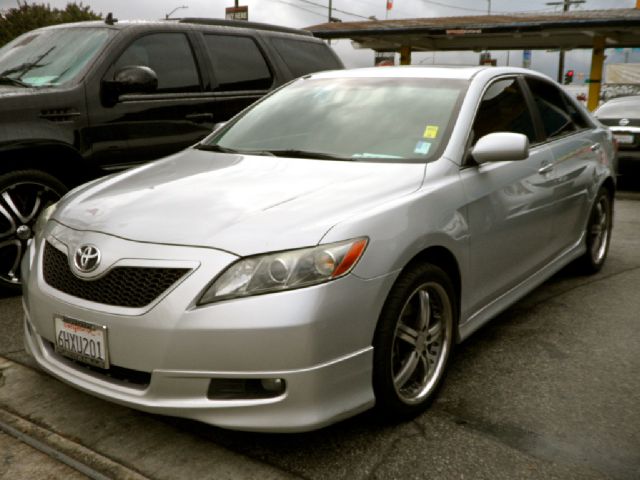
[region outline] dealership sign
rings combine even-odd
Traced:
[[[239,6],[237,7],[227,7],[225,10],[225,19],[232,20],[241,20],[248,21],[248,6]]]

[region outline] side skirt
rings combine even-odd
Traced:
[[[471,315],[465,322],[460,324],[458,328],[460,341],[464,340],[494,317],[525,296],[552,276],[563,268],[586,252],[585,236],[583,235],[575,245],[567,249],[564,253],[531,276],[497,298],[490,303]]]

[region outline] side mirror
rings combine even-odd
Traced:
[[[109,81],[107,80],[103,81],[103,97],[108,104],[115,104],[119,96],[124,94],[147,93],[153,93],[157,90],[158,84],[157,74],[151,68],[144,66],[126,66],[116,72],[113,79]]]
[[[529,142],[527,137],[523,134],[510,132],[494,132],[486,135],[480,138],[470,152],[475,161],[479,163],[504,161],[521,160],[525,159],[529,157]]]

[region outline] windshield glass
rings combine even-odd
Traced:
[[[94,28],[74,27],[32,31],[20,36],[0,49],[0,78],[15,80],[30,86],[49,86],[60,85],[73,79],[80,71],[97,53],[109,37],[116,33],[108,28]]]
[[[326,79],[302,78],[269,96],[248,110],[243,115],[208,139],[202,148],[217,148],[224,151],[257,152],[279,154],[295,157],[328,158],[355,160],[370,159],[393,161],[427,161],[438,156],[446,144],[468,82],[464,80],[411,78],[340,78]],[[304,155],[312,152],[319,155]]]

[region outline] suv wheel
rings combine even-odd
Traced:
[[[17,292],[21,288],[20,271],[20,262],[25,252],[29,242],[33,237],[35,223],[42,210],[54,203],[67,191],[66,186],[50,174],[35,170],[23,170],[0,174],[0,287]]]

